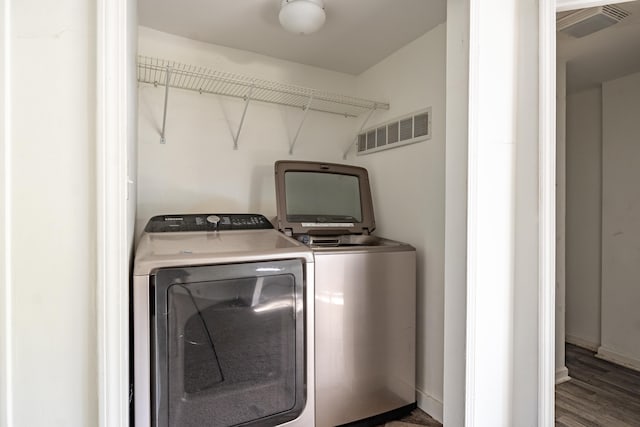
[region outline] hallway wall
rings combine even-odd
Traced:
[[[602,235],[602,339],[598,354],[604,358],[640,369],[640,311],[637,306],[640,299],[640,189],[640,98],[640,73],[603,83],[603,162]]]
[[[598,87],[567,95],[566,174],[567,199],[566,234],[566,338],[568,342],[596,349],[600,342],[601,215],[602,173],[602,90]]]
[[[640,72],[606,82],[600,86],[567,96],[567,165],[566,334],[568,342],[598,351],[599,355],[612,361],[640,368],[640,342],[630,338],[640,334],[640,315],[635,304],[640,298],[637,280],[640,274],[640,197],[638,193],[640,148],[638,144],[640,108]]]

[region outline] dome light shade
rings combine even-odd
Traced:
[[[320,29],[324,24],[326,16],[322,0],[282,0],[279,16],[279,20],[283,28],[290,32],[298,34],[310,34]]]

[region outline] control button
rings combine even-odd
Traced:
[[[215,225],[217,225],[221,218],[216,215],[211,215],[206,218],[207,222],[211,223]]]

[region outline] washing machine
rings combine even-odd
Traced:
[[[375,219],[367,169],[349,165],[299,161],[277,161],[275,167],[278,229],[283,233],[307,245],[315,255],[315,323],[316,427],[351,426],[376,426],[400,417],[416,407],[415,369],[416,303],[416,251],[411,245],[373,235]]]
[[[133,356],[134,418],[136,427],[274,426],[309,427],[314,425],[314,256],[307,246],[278,232],[264,216],[252,214],[189,214],[156,216],[149,221],[137,247],[133,277]]]

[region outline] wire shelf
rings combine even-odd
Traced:
[[[137,76],[138,82],[166,86],[167,70],[169,74],[168,87],[190,90],[202,93],[207,93],[248,99],[335,114],[351,117],[356,117],[365,112],[378,109],[389,110],[389,104],[297,86],[254,78],[181,63],[173,61],[143,56],[138,56]]]

